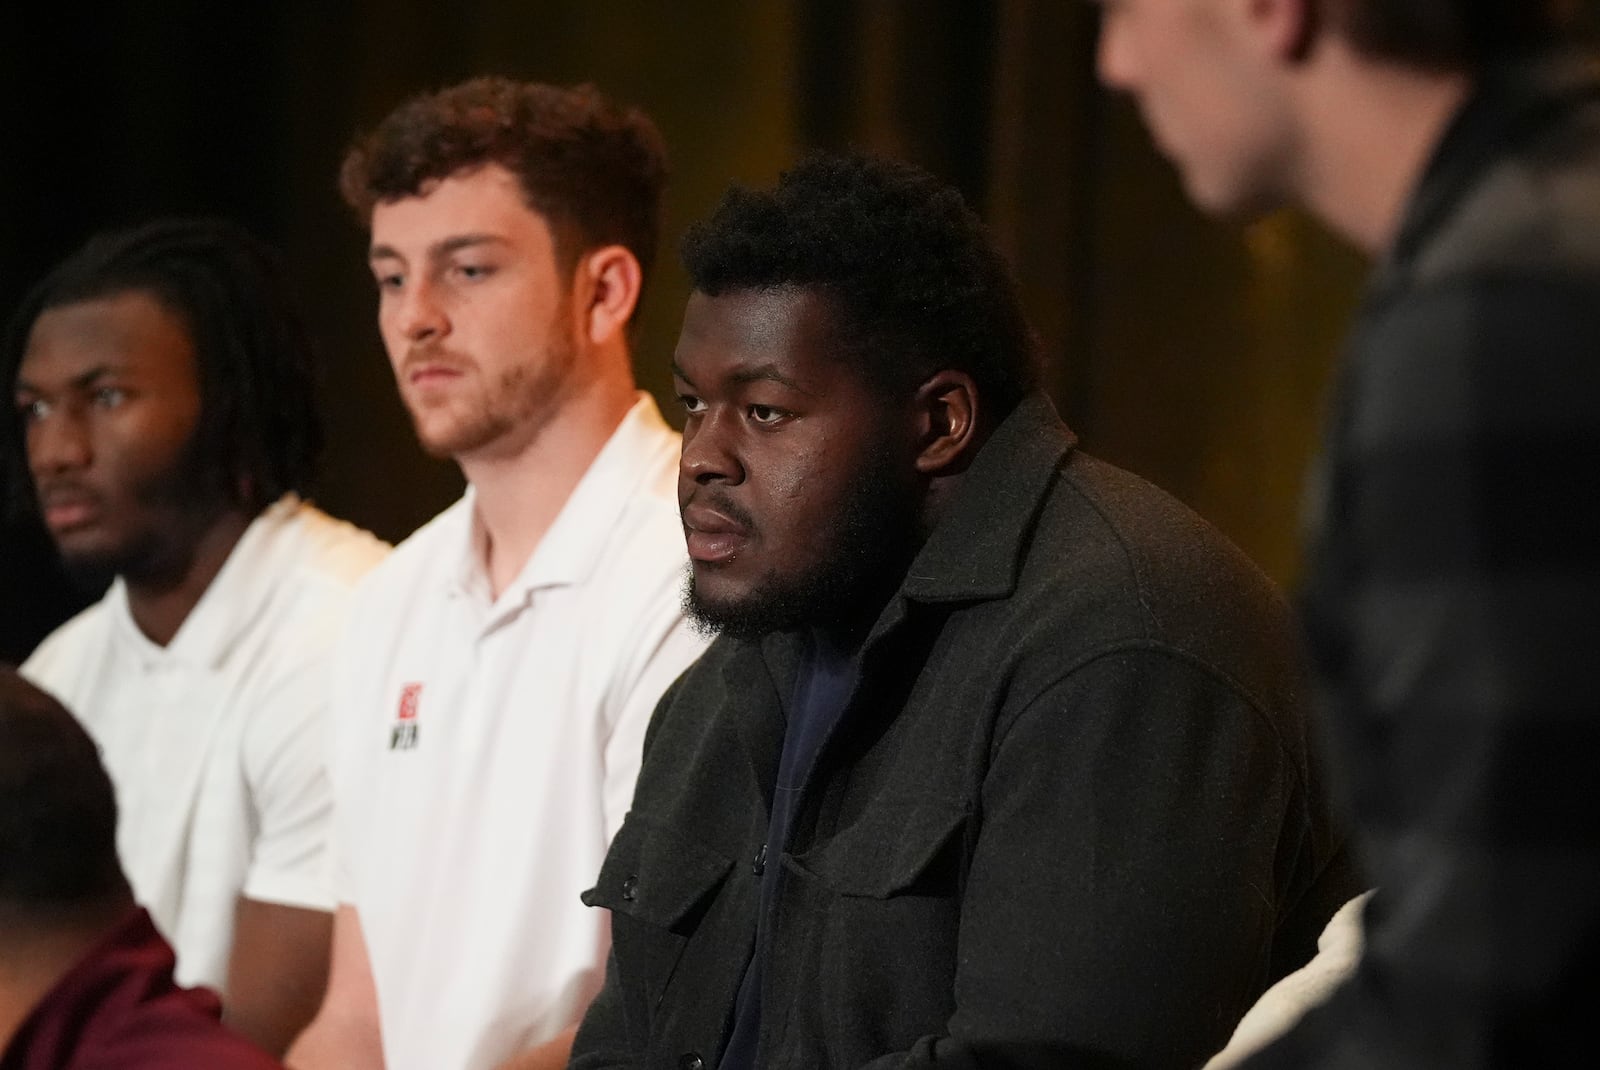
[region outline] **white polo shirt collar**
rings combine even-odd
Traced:
[[[469,485],[465,495],[467,508],[459,514],[455,541],[462,554],[449,579],[449,596],[472,600],[489,611],[488,628],[529,605],[538,590],[584,583],[604,557],[605,541],[595,534],[612,529],[649,476],[649,468],[640,461],[656,454],[667,426],[650,396],[642,391],[586,471],[515,580],[490,604],[490,587],[485,568],[485,536],[476,512],[475,489]]]
[[[181,668],[193,671],[219,671],[235,642],[247,632],[255,615],[265,610],[272,585],[283,578],[273,559],[274,547],[281,553],[292,549],[273,537],[276,531],[292,520],[303,504],[299,497],[289,492],[268,507],[247,527],[214,578],[165,648],[149,639],[133,620],[125,582],[119,575],[107,592],[106,603],[111,616],[114,640],[135,656],[141,669],[148,673]]]

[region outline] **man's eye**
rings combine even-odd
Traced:
[[[404,280],[403,276],[397,273],[375,275],[376,284],[380,290],[397,291],[402,287]]]
[[[760,425],[770,425],[778,423],[789,414],[784,410],[765,405],[751,405],[748,410],[751,420]]]
[[[461,277],[471,280],[486,278],[494,273],[495,269],[492,265],[472,264],[462,264],[456,266],[456,271]]]
[[[114,408],[124,403],[127,399],[127,393],[120,387],[107,386],[98,388],[94,391],[93,398],[95,405],[102,408]]]
[[[697,415],[703,412],[705,408],[705,404],[703,400],[693,395],[679,394],[677,400],[688,415]]]
[[[50,407],[43,399],[20,400],[16,405],[19,421],[24,424],[30,424],[38,421],[49,415]]]

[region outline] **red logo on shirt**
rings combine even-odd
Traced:
[[[389,750],[411,750],[417,745],[419,704],[423,683],[408,683],[402,686],[396,722],[391,731]]]

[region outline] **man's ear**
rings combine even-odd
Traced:
[[[624,332],[639,300],[642,282],[642,272],[638,261],[631,251],[621,245],[609,245],[590,251],[580,258],[574,274],[574,298],[582,314],[581,326],[591,343],[600,344]]]
[[[1328,0],[1238,0],[1243,4],[1253,37],[1266,51],[1269,58],[1281,62],[1297,62],[1306,58],[1312,48],[1319,22],[1318,5]]]
[[[918,388],[914,401],[919,439],[915,465],[919,473],[930,476],[944,475],[962,467],[976,449],[980,399],[975,381],[965,372],[949,369],[935,373]]]

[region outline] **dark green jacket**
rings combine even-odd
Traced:
[[[860,683],[797,804],[790,844],[765,856],[786,869],[766,962],[759,1064],[771,1068],[1005,1065],[1192,1066],[1218,1048],[1267,982],[1307,959],[1326,917],[1357,888],[1310,769],[1300,670],[1289,614],[1270,582],[1218,533],[1161,491],[1081,453],[1042,396],[1016,410],[985,445],[861,652]],[[756,644],[720,640],[664,695],[649,732],[634,803],[585,902],[611,911],[614,945],[606,982],[577,1039],[572,1066],[715,1067],[756,930],[763,839],[799,649],[797,636],[778,634]]]

